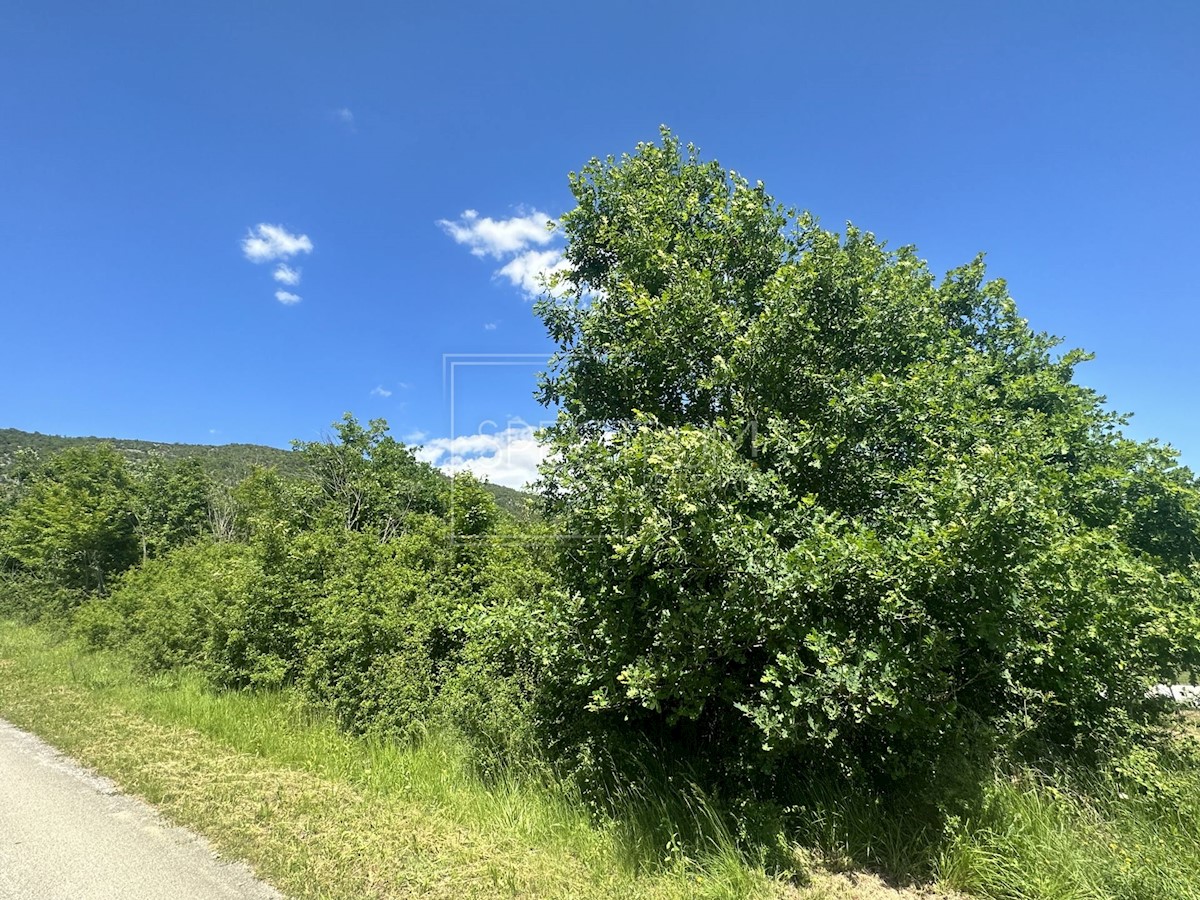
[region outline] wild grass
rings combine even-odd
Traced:
[[[431,732],[404,744],[342,733],[331,719],[288,692],[217,692],[187,671],[144,679],[118,653],[88,652],[41,629],[0,623],[0,716],[33,731],[209,836],[223,852],[247,859],[285,892],[298,897],[446,896],[619,897],[623,898],[803,896],[794,885],[773,878],[744,859],[720,817],[700,799],[629,798],[628,815],[597,821],[569,790],[535,772],[503,771],[481,780],[464,743],[447,733]]]
[[[1104,897],[1125,900],[1191,900],[1200,897],[1200,731],[1195,713],[1182,715],[1177,728],[1158,748],[1132,751],[1104,772],[1067,767],[1042,772],[1028,767],[996,777],[975,820],[967,822],[943,851],[939,866],[943,881],[976,896],[1009,900],[1091,900]]]
[[[216,692],[187,671],[145,679],[119,653],[82,651],[74,642],[40,628],[0,622],[0,716],[34,732],[163,808],[169,816],[208,835],[222,853],[249,860],[263,876],[294,897],[505,897],[740,898],[744,897],[867,898],[967,895],[998,900],[1199,900],[1200,891],[1200,714],[1187,714],[1157,748],[1132,751],[1104,771],[1016,766],[985,782],[981,802],[970,814],[941,827],[899,816],[874,799],[827,784],[807,787],[804,803],[787,811],[788,832],[775,837],[792,854],[787,866],[747,848],[745,831],[735,839],[730,818],[691,784],[630,787],[612,803],[613,814],[599,818],[568,788],[539,769],[501,769],[481,778],[468,745],[451,734],[433,731],[402,744],[376,737],[347,736],[330,717],[289,692]]]

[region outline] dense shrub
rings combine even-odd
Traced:
[[[150,560],[127,573],[108,596],[93,599],[80,610],[74,627],[95,645],[125,645],[147,669],[158,670],[186,666],[198,669],[220,684],[232,685],[278,680],[281,661],[262,638],[260,622],[264,616],[264,571],[254,549],[245,545],[202,542],[179,548],[163,557]]]
[[[302,630],[302,685],[311,696],[334,709],[343,725],[355,730],[399,731],[421,719],[436,686],[438,665],[450,638],[444,633],[444,596],[440,594],[437,570],[422,564],[431,553],[428,534],[404,534],[384,543],[371,533],[337,532],[319,536],[336,544]]]
[[[0,572],[0,618],[9,617],[19,622],[28,623],[42,622],[53,628],[65,627],[69,622],[74,612],[90,595],[84,590],[63,585],[49,578],[28,572],[16,571],[12,572]]]
[[[201,540],[149,558],[120,577],[109,594],[90,597],[75,616],[74,629],[96,646],[125,646],[148,671],[191,667],[221,686],[270,687],[293,684],[315,702],[330,709],[347,729],[400,735],[436,722],[469,734],[487,760],[501,759],[529,741],[527,703],[537,670],[535,611],[552,589],[549,573],[527,541],[534,526],[525,522],[519,535],[485,487],[469,476],[458,476],[451,491],[425,495],[447,500],[440,514],[407,509],[385,520],[348,521],[347,505],[359,502],[343,494],[329,495],[312,483],[286,479],[273,470],[256,470],[230,492],[228,540]],[[413,466],[410,456],[378,453],[350,466],[363,484],[389,484],[397,457],[405,473]],[[357,461],[359,450],[351,446],[344,451]],[[429,472],[418,472],[423,486]]]
[[[431,518],[384,543],[368,534],[342,532],[303,632],[303,684],[309,695],[333,708],[347,728],[397,733],[440,722],[467,734],[482,751],[502,757],[530,740],[527,703],[539,670],[538,611],[554,591],[549,571],[535,560],[515,535],[496,531],[450,544],[447,523]]]
[[[542,383],[543,400],[562,404],[544,484],[563,531],[559,571],[570,597],[554,614],[553,689],[547,694],[559,734],[643,732],[699,751],[732,781],[754,771],[769,782],[804,766],[827,765],[884,779],[933,777],[960,764],[952,758],[1020,740],[1093,751],[1148,715],[1146,686],[1196,662],[1200,639],[1200,489],[1168,450],[1127,440],[1097,395],[1072,380],[1083,353],[1054,354],[1055,340],[1030,330],[1000,281],[986,281],[981,259],[936,280],[911,247],[892,251],[856,228],[839,236],[776,206],[766,193],[667,136],[621,160],[593,161],[571,183],[579,206],[562,218],[574,288],[538,307],[560,349]]]

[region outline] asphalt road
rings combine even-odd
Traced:
[[[0,720],[0,900],[219,900],[281,900],[280,894],[255,878],[247,865],[223,862],[200,836],[169,824],[147,803],[120,794],[112,782],[89,772],[38,739]]]

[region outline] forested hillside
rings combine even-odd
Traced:
[[[0,479],[10,478],[20,450],[32,450],[43,459],[68,448],[109,444],[128,462],[135,465],[156,457],[168,460],[193,459],[198,460],[205,472],[219,481],[233,483],[245,477],[255,466],[276,468],[283,473],[297,475],[304,473],[303,462],[290,451],[269,446],[248,444],[207,445],[168,443],[116,438],[54,436],[8,428],[0,428]]]
[[[273,468],[285,475],[307,477],[311,474],[303,458],[290,450],[263,445],[237,443],[216,445],[169,443],[118,438],[74,437],[55,436],[9,428],[0,428],[0,487],[13,481],[15,471],[21,464],[20,451],[31,451],[41,460],[71,447],[110,445],[129,463],[135,467],[154,459],[167,460],[196,460],[205,473],[219,483],[234,484],[247,476],[255,468]],[[530,514],[528,494],[502,485],[487,483],[485,488],[493,494],[499,506],[514,515],[523,518]]]

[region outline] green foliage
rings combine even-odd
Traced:
[[[49,578],[28,572],[16,571],[12,572],[0,572],[0,618],[8,618],[25,624],[42,623],[54,629],[63,628],[70,620],[73,613],[88,597],[88,592],[59,584]]]
[[[537,307],[559,349],[542,381],[541,399],[562,406],[543,485],[564,532],[559,571],[571,598],[554,612],[553,727],[613,734],[628,726],[700,748],[733,781],[754,770],[768,785],[799,765],[831,765],[844,772],[924,781],[962,766],[959,757],[1018,740],[1092,751],[1153,713],[1145,698],[1148,684],[1191,665],[1200,648],[1200,488],[1169,450],[1124,439],[1099,396],[1071,380],[1083,353],[1053,354],[1056,340],[1029,330],[1001,281],[986,281],[980,258],[936,281],[911,247],[892,250],[854,227],[842,237],[779,207],[763,192],[665,133],[661,146],[645,144],[621,160],[594,160],[570,181],[578,206],[562,218],[576,292]]]
[[[404,734],[440,721],[469,736],[487,765],[530,751],[528,700],[539,671],[537,615],[555,589],[548,572],[513,535],[493,532],[450,544],[447,524],[429,516],[386,543],[365,534],[346,531],[323,538],[335,541],[303,635],[303,685],[310,696],[335,710],[341,723],[352,730]]]
[[[454,537],[467,539],[485,536],[495,531],[500,519],[500,509],[495,499],[485,485],[468,472],[456,474],[451,486],[449,509],[451,530]]]
[[[341,724],[354,731],[378,730],[397,732],[421,722],[434,693],[442,665],[455,640],[446,628],[447,600],[437,589],[435,572],[422,563],[436,553],[427,534],[406,534],[384,544],[371,534],[344,532],[314,536],[335,544],[327,556],[329,564],[303,630],[303,686],[309,694],[335,711]]]
[[[39,471],[28,476],[21,494],[0,525],[0,561],[70,588],[102,589],[109,577],[134,563],[138,550],[131,504],[134,484],[121,456],[109,445],[89,448],[70,449],[50,459]]]
[[[334,425],[338,441],[310,442],[294,441],[295,451],[305,460],[325,495],[329,511],[348,530],[376,529],[386,539],[401,530],[407,515],[444,512],[445,507],[445,485],[437,471],[427,464],[416,461],[414,452],[387,434],[387,423],[381,419],[372,420],[365,429],[347,412],[342,422]]]
[[[310,526],[314,508],[318,503],[314,486],[309,483],[288,478],[273,469],[255,469],[230,491],[228,497],[229,538],[263,547],[269,547],[272,554],[278,557],[286,554],[288,545],[295,536]]]
[[[114,438],[66,437],[29,432],[0,427],[0,488],[17,478],[23,454],[31,454],[44,459],[68,449],[95,446],[103,444],[113,446],[133,469],[160,459],[171,462],[187,459],[199,461],[206,475],[218,483],[231,484],[241,480],[255,467],[273,467],[290,475],[298,475],[304,470],[300,459],[289,451],[269,446],[244,444],[204,445],[165,443]]]
[[[386,424],[378,420],[364,430],[349,416],[337,427],[339,442],[299,446],[299,454],[310,462],[319,480],[293,479],[273,469],[256,469],[234,487],[215,491],[195,464],[165,462],[143,470],[129,493],[143,545],[142,564],[124,573],[109,596],[89,600],[74,617],[74,629],[95,646],[124,646],[148,672],[190,667],[220,685],[271,687],[294,683],[348,729],[401,735],[440,721],[470,735],[481,750],[480,762],[502,760],[530,741],[526,704],[537,672],[536,631],[531,618],[553,588],[546,567],[524,541],[540,526],[526,522],[517,534],[486,484],[461,474],[448,491],[446,480],[386,435]],[[214,526],[211,538],[196,540],[203,513]]]
[[[0,428],[0,514],[14,500],[24,478],[41,466],[41,460],[69,448],[102,444],[113,445],[134,471],[159,463],[172,463],[188,460],[196,460],[216,489],[229,489],[259,468],[272,468],[288,479],[308,478],[312,473],[302,454],[270,446],[245,444],[207,445],[173,444],[112,438],[64,437]],[[528,493],[489,482],[486,487],[503,511],[517,519],[528,520],[536,516],[535,498]]]
[[[254,629],[263,612],[263,568],[250,547],[234,544],[198,543],[177,549],[163,558],[153,558],[124,576],[109,596],[93,600],[81,608],[74,627],[95,646],[126,645],[146,669],[157,670],[183,666],[195,667],[220,684],[251,683],[274,671],[277,664]]]
[[[143,558],[160,555],[172,548],[193,540],[206,532],[209,526],[209,502],[213,486],[198,459],[169,460],[162,457],[154,457],[138,472],[132,499],[132,507]]]

